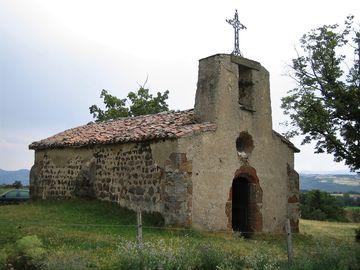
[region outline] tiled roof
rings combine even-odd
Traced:
[[[67,130],[48,138],[33,143],[29,145],[29,149],[39,150],[40,149],[71,147],[77,147],[100,144],[108,144],[145,141],[151,140],[171,138],[177,138],[190,135],[197,132],[212,131],[216,129],[215,123],[196,123],[193,110],[187,110],[185,111],[173,111],[150,115],[124,118],[104,122],[92,123]]]
[[[285,137],[279,133],[273,130],[273,133],[281,139],[281,141],[288,145],[290,148],[294,150],[294,152],[299,153],[300,151],[294,144]]]

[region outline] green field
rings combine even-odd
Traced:
[[[149,215],[144,215],[144,239],[143,248],[139,249],[135,242],[136,234],[136,218],[134,213],[109,203],[90,201],[68,201],[62,202],[56,201],[48,202],[44,201],[15,205],[8,205],[0,206],[0,269],[6,269],[5,265],[16,248],[15,242],[25,236],[36,236],[42,241],[45,252],[41,260],[41,266],[46,269],[143,269],[147,266],[154,270],[160,263],[164,269],[215,269],[360,269],[360,245],[354,241],[355,230],[360,224],[350,223],[343,223],[302,220],[300,224],[301,235],[294,235],[294,251],[295,261],[291,267],[287,264],[285,236],[280,234],[276,235],[262,234],[255,235],[252,240],[246,240],[238,236],[227,233],[221,233],[199,232],[191,230],[156,228],[162,224],[161,217]]]
[[[348,206],[344,208],[346,209],[344,210],[360,210],[360,206]]]

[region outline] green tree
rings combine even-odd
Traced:
[[[285,124],[293,128],[285,134],[289,137],[297,135],[304,135],[303,144],[315,141],[315,153],[321,153],[326,152],[334,155],[334,161],[345,161],[352,171],[358,171],[360,167],[360,60],[360,37],[359,26],[353,26],[353,15],[346,18],[344,26],[334,25],[326,25],[312,30],[300,39],[301,53],[298,52],[298,57],[292,60],[290,76],[296,81],[297,87],[287,92],[287,96],[282,98],[282,108],[285,114],[289,115],[291,120]]]
[[[13,182],[12,187],[16,189],[19,189],[23,187],[22,182],[17,180]]]
[[[136,116],[148,114],[154,114],[165,111],[169,111],[168,105],[166,102],[168,98],[169,90],[165,91],[162,95],[159,91],[155,97],[150,94],[148,89],[142,87],[136,92],[138,93],[130,92],[128,95],[128,97],[131,102],[130,109],[130,116]]]
[[[126,99],[120,99],[115,96],[111,95],[108,91],[103,89],[101,92],[100,98],[102,98],[105,105],[105,111],[96,105],[93,105],[89,107],[90,112],[97,123],[98,122],[117,119],[123,117],[130,117],[148,114],[154,114],[165,111],[169,110],[167,102],[169,92],[168,90],[163,93],[158,92],[155,97],[151,94],[149,94],[149,90],[142,85],[137,92],[129,92]],[[127,106],[128,101],[131,103]]]
[[[306,219],[321,220],[325,220],[346,221],[344,214],[344,210],[337,198],[330,195],[329,193],[318,190],[311,190],[311,191],[300,193],[300,206],[301,214],[302,218]]]
[[[110,95],[107,90],[103,89],[100,94],[100,98],[102,98],[105,105],[106,110],[102,110],[101,108],[96,105],[93,105],[89,107],[90,112],[96,120],[94,121],[99,122],[114,119],[116,119],[122,117],[126,117],[130,115],[129,109],[126,106],[126,99],[120,99],[115,96]]]

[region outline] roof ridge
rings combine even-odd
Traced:
[[[213,131],[216,129],[216,124],[207,122],[200,123],[195,120],[194,113],[194,109],[189,109],[185,110],[171,110],[155,114],[151,114],[133,117],[127,117],[101,122],[97,122],[83,125],[68,129],[42,140],[34,142],[28,146],[31,149],[41,149],[65,147],[78,147],[96,144],[108,144],[117,143],[136,142],[149,140],[177,138],[200,132]]]
[[[274,134],[278,136],[281,140],[283,142],[286,144],[297,153],[301,151],[288,139],[283,135],[280,133],[274,130],[272,130]]]
[[[103,123],[107,123],[121,120],[132,119],[146,118],[148,116],[159,115],[163,114],[178,113],[185,112],[189,112],[194,110],[194,108],[190,108],[192,109],[180,110],[173,110],[158,112],[160,113],[148,114],[135,116],[131,116],[121,117],[116,119],[112,119],[100,122],[91,122],[94,124]]]

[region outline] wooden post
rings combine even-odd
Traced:
[[[286,231],[287,245],[287,247],[288,263],[291,264],[293,259],[293,255],[292,238],[291,229],[290,220],[288,219],[286,219],[285,227]]]
[[[138,210],[137,213],[137,240],[138,244],[142,244],[142,215],[141,210]]]

